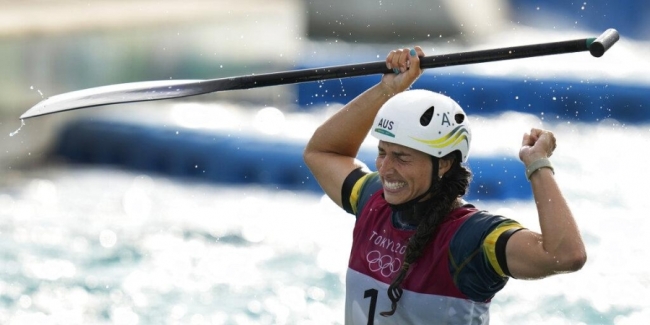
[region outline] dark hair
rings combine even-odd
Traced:
[[[460,153],[456,151],[440,159],[446,160],[453,159],[452,165],[449,171],[443,175],[443,177],[433,183],[430,189],[432,195],[427,201],[426,208],[420,212],[423,216],[420,221],[415,232],[409,239],[405,254],[403,266],[397,276],[390,285],[387,292],[392,304],[390,311],[381,312],[380,315],[385,316],[389,316],[393,315],[397,307],[397,303],[400,299],[403,292],[401,285],[404,280],[407,276],[410,268],[421,256],[428,245],[433,239],[438,227],[455,206],[457,199],[465,194],[469,187],[472,175],[470,170],[460,163],[461,159]]]

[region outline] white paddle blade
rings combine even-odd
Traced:
[[[209,92],[202,84],[205,80],[163,80],[159,81],[154,81],[127,83],[93,88],[70,92],[50,97],[40,102],[21,115],[20,119],[25,119],[64,111],[90,107],[121,103],[167,99],[196,95]]]

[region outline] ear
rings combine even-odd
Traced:
[[[444,176],[444,174],[450,170],[453,164],[455,159],[451,157],[449,159],[443,158],[444,159],[439,159],[439,164],[438,162],[439,168],[438,175],[440,175],[440,177]]]

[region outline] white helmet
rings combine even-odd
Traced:
[[[440,158],[458,149],[462,157],[462,162],[467,162],[471,140],[471,132],[466,115],[460,106],[452,99],[444,95],[426,90],[410,90],[395,95],[384,104],[376,115],[371,131],[372,135],[379,140],[405,146],[425,153]]]

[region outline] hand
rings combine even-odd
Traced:
[[[395,94],[403,91],[409,88],[422,73],[420,66],[420,57],[425,55],[422,49],[418,45],[412,50],[408,48],[394,50],[389,53],[386,58],[386,67],[395,71],[395,73],[385,74],[382,78],[382,85],[386,88],[386,92],[390,94]]]
[[[519,152],[519,158],[526,166],[535,161],[542,158],[547,158],[551,156],[556,148],[556,140],[554,135],[552,132],[545,130],[533,128],[529,133],[525,133],[523,137],[522,146]]]

